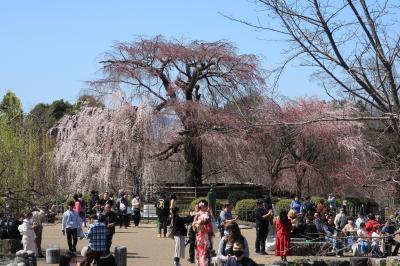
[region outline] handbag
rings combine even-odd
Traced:
[[[168,226],[167,228],[167,232],[166,237],[169,238],[173,239],[174,238],[173,231],[173,226]]]
[[[173,228],[174,220],[173,218],[172,218],[170,223],[167,228],[167,233],[166,237],[174,239],[174,235],[173,231],[174,227]]]
[[[83,232],[82,228],[78,228],[78,235],[80,239],[81,240],[85,238],[86,238],[86,234]]]
[[[218,220],[212,219],[211,222],[212,226],[212,230],[214,234],[216,234],[222,229],[224,229],[223,224],[221,229],[220,223],[221,224]]]

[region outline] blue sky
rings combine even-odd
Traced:
[[[233,22],[222,16],[218,12],[253,21],[267,21],[266,14],[259,11],[251,1],[244,0],[192,1],[175,0],[163,1],[134,1],[122,0],[118,1],[92,0],[79,1],[75,0],[59,0],[21,1],[0,1],[0,98],[8,90],[15,92],[23,102],[24,110],[28,111],[39,102],[51,102],[56,99],[75,100],[86,85],[84,81],[95,78],[95,73],[99,68],[99,56],[110,49],[115,41],[130,41],[141,35],[151,37],[158,34],[168,37],[172,37],[213,41],[223,39],[233,42],[238,48],[240,53],[252,53],[262,56],[264,68],[272,68],[285,57],[280,53],[285,43],[270,42],[264,41],[274,36],[267,32],[257,32],[244,25]],[[287,96],[322,96],[323,92],[317,85],[309,80],[310,70],[292,65],[287,69],[280,83],[280,93]]]

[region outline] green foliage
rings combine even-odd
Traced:
[[[62,100],[57,100],[52,103],[49,107],[49,112],[51,115],[55,120],[56,121],[62,118],[64,115],[69,113],[73,111],[73,105],[67,102],[63,102],[65,101],[61,99]]]
[[[255,196],[252,194],[246,191],[233,191],[235,192],[231,192],[228,197],[228,202],[233,203],[231,204],[236,205],[237,202],[244,199],[255,199]]]
[[[366,206],[367,203],[370,203],[371,206],[377,206],[377,204],[369,199],[362,198],[358,198],[346,197],[345,200],[347,201],[347,205],[350,207],[357,207]]]
[[[343,201],[342,199],[338,198],[336,198],[336,206],[338,207],[342,205]]]
[[[55,196],[55,184],[52,149],[53,145],[47,134],[46,130],[41,131],[33,119],[29,116],[24,117],[21,103],[14,93],[8,92],[0,103],[0,192],[4,194],[6,190],[10,192],[13,199],[11,203],[15,208],[13,211],[18,213],[18,208],[25,209],[28,204],[24,201],[18,201],[22,198],[32,202],[32,204],[45,204],[53,196]]]
[[[5,207],[5,197],[0,197],[0,212],[3,211],[4,211]]]
[[[103,102],[95,97],[94,96],[85,94],[86,95],[81,95],[78,99],[74,107],[75,112],[76,111],[78,111],[84,106],[91,107],[104,108],[105,106]]]
[[[325,205],[326,203],[327,202],[325,198],[317,196],[311,196],[311,202],[316,205],[317,204],[319,203],[321,199],[325,199],[324,200]]]
[[[74,109],[73,105],[61,99],[62,100],[57,100],[50,104],[39,103],[31,110],[27,117],[31,121],[32,125],[36,130],[41,131],[46,131],[52,127],[55,123],[65,115],[72,113]]]
[[[84,193],[82,196],[84,203],[85,201],[86,206],[90,206],[89,205],[91,198],[90,193]]]
[[[276,204],[277,205],[275,205],[278,210],[286,209],[288,211],[290,208],[290,206],[292,199],[283,199],[279,200]]]
[[[237,202],[234,211],[235,209],[235,213],[240,216],[240,219],[243,220],[254,222],[255,220],[255,211],[257,204],[257,200],[255,199],[244,199]]]
[[[0,104],[0,113],[4,114],[7,118],[8,121],[15,124],[16,123],[21,123],[23,118],[23,114],[22,105],[20,99],[12,92],[8,91]]]

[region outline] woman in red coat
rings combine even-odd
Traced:
[[[276,220],[276,234],[275,251],[275,255],[277,256],[281,256],[281,260],[283,261],[287,261],[287,256],[289,252],[290,236],[292,228],[292,224],[288,218],[287,211],[282,209],[279,215],[279,216]]]

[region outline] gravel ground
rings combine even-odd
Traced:
[[[126,246],[128,254],[128,266],[144,266],[148,265],[155,266],[173,265],[173,259],[174,243],[172,239],[160,239],[156,237],[156,231],[155,224],[142,224],[139,228],[130,227],[127,229],[117,229],[113,239],[112,251],[115,246]],[[66,237],[63,236],[61,232],[60,224],[55,225],[45,225],[44,227],[42,248],[44,251],[47,247],[54,246],[61,248],[63,254],[67,249]],[[255,229],[242,229],[242,232],[247,239],[250,246],[250,252],[251,258],[261,265],[270,265],[275,261],[281,259],[272,255],[261,256],[254,253]],[[78,242],[77,250],[79,250],[88,243],[86,239]],[[38,265],[40,266],[47,265],[44,259],[38,259]],[[185,260],[181,262],[183,266],[194,265]],[[214,246],[218,247],[219,237],[216,237]],[[301,257],[289,257],[289,261],[296,259]],[[188,256],[188,248],[186,251],[186,259]],[[79,256],[79,260],[83,259]]]

